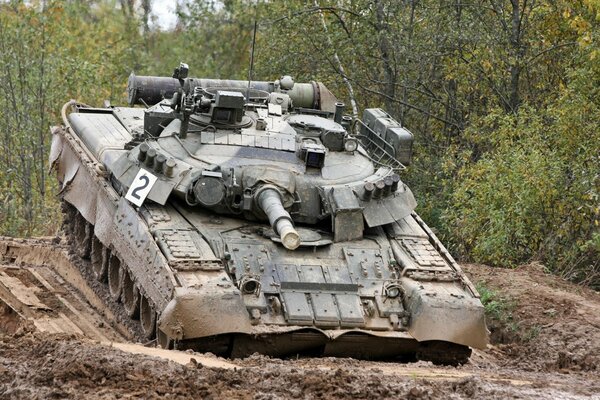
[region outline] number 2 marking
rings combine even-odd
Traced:
[[[133,180],[125,197],[129,201],[139,207],[142,205],[152,189],[158,178],[151,173],[141,168]]]
[[[143,175],[139,177],[139,181],[143,181],[143,182],[142,186],[139,186],[131,191],[131,196],[139,200],[141,199],[140,194],[139,196],[138,192],[144,189],[149,185],[150,181],[150,180],[147,175]]]

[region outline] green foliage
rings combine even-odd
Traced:
[[[542,330],[542,327],[538,325],[534,325],[528,329],[527,330],[523,336],[524,341],[531,341],[538,337]]]
[[[55,13],[41,14],[22,4],[15,2],[0,5],[0,59],[3,67],[0,73],[0,119],[2,139],[2,151],[0,155],[0,188],[2,188],[2,207],[0,211],[0,229],[7,234],[30,234],[36,232],[48,233],[46,222],[56,220],[56,215],[48,198],[55,190],[55,182],[46,176],[46,163],[48,144],[48,126],[53,118],[49,111],[53,102],[58,100],[51,88],[58,83],[57,78],[58,61],[50,55],[59,46],[56,40],[61,28],[55,21],[60,17]]]
[[[516,306],[515,302],[508,299],[499,291],[491,289],[483,282],[476,282],[476,288],[480,295],[480,299],[484,307],[488,326],[492,332],[492,340],[505,340],[508,338],[518,339],[524,341],[530,341],[538,337],[541,332],[541,327],[536,324],[529,326],[518,320],[514,314]]]
[[[506,114],[496,111],[473,123],[465,132],[465,136],[482,153],[479,158],[458,168],[449,207],[445,210],[446,226],[450,227],[458,250],[478,261],[501,265],[513,265],[534,259],[543,261],[552,269],[570,279],[598,286],[600,277],[599,271],[600,173],[600,133],[597,127],[600,109],[595,95],[600,89],[594,76],[598,73],[595,63],[589,63],[590,51],[586,48],[574,54],[580,61],[580,67],[570,72],[570,83],[542,110],[523,107],[518,114]]]
[[[229,79],[246,79],[248,69],[254,17],[252,6],[246,1],[233,0],[224,2],[204,1],[185,1],[180,7],[178,15],[180,21],[174,32],[155,32],[151,34],[152,46],[149,50],[150,56],[149,62],[152,67],[151,73],[170,75],[175,65],[180,61],[188,63],[194,76]]]
[[[106,99],[122,102],[124,98],[123,92],[128,72],[137,67],[135,43],[140,40],[136,29],[110,2],[98,4],[93,13],[85,3],[52,1],[24,3],[19,0],[0,4],[0,125],[0,215],[0,233],[6,235],[22,235],[55,234],[60,224],[60,213],[56,196],[58,190],[55,180],[47,175],[47,160],[50,143],[49,127],[60,122],[59,113],[62,104],[72,97],[95,105]]]
[[[493,149],[476,162],[467,164],[458,171],[458,181],[454,189],[450,206],[444,216],[450,220],[462,252],[470,254],[476,259],[498,265],[509,265],[529,260],[537,256],[544,241],[560,219],[555,206],[561,194],[559,188],[562,183],[561,164],[556,162],[556,150],[548,138],[549,132],[537,112],[523,108],[517,116],[493,113],[468,129],[478,131],[476,141],[488,141]],[[493,130],[487,134],[484,128],[492,126]]]
[[[515,307],[495,291],[489,288],[480,282],[475,286],[480,295],[480,299],[484,307],[486,316],[488,319],[492,319],[501,322],[505,324],[512,320],[512,309]]]

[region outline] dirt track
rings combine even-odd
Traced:
[[[225,360],[204,354],[172,352],[126,343],[127,330],[112,313],[71,288],[77,279],[61,246],[46,240],[29,241],[19,244],[24,250],[16,256],[0,239],[0,298],[3,283],[19,284],[5,276],[20,277],[25,288],[22,293],[34,293],[40,304],[27,307],[29,323],[4,304],[0,310],[0,398],[157,398],[168,396],[175,398],[232,398],[255,399],[304,398],[400,398],[423,399],[472,398],[600,398],[600,294],[567,283],[545,273],[540,265],[529,265],[513,271],[470,265],[464,267],[474,280],[504,296],[500,313],[490,324],[494,343],[485,351],[476,351],[468,364],[461,367],[435,367],[429,363],[400,364],[325,358],[317,359],[283,360],[255,356],[242,360]],[[22,299],[35,303],[35,298],[25,295]]]

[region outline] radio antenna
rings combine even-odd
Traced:
[[[254,25],[253,37],[252,42],[251,49],[250,66],[248,76],[248,85],[246,95],[246,102],[248,103],[250,99],[249,98],[250,89],[251,85],[251,82],[253,78],[254,58],[255,44],[256,40],[257,26],[257,21],[255,18]]]

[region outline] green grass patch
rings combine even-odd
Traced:
[[[507,343],[516,341],[521,342],[528,342],[537,338],[541,332],[542,328],[538,325],[528,326],[515,318],[514,313],[517,306],[515,301],[507,298],[498,291],[487,287],[484,282],[477,282],[476,287],[481,297],[480,298],[485,310],[486,322],[491,333],[491,338],[492,342],[501,343]]]
[[[504,322],[508,322],[512,320],[512,311],[515,305],[502,296],[496,291],[485,286],[484,283],[479,282],[476,287],[480,295],[480,299],[485,309],[485,313],[487,318]]]

